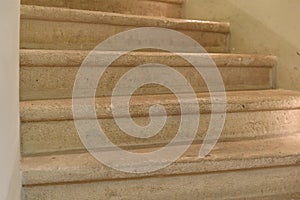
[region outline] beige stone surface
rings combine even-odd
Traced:
[[[247,170],[261,168],[271,168],[283,166],[298,166],[300,161],[300,151],[299,147],[300,139],[300,134],[293,134],[295,135],[273,138],[252,140],[231,142],[219,142],[210,154],[205,158],[199,158],[198,153],[201,145],[194,145],[178,160],[166,168],[160,170],[155,172],[140,174],[130,174],[118,171],[105,166],[95,159],[88,153],[27,157],[22,158],[23,185],[28,187],[37,185],[52,184],[59,184],[77,182],[88,182],[114,180],[138,178],[155,177],[175,176],[191,174],[200,174],[218,172],[223,172],[237,170]],[[139,149],[134,152],[141,153],[145,151],[149,151],[149,149]],[[125,161],[124,166],[134,165],[134,163],[126,163]],[[157,150],[157,148],[152,148],[151,151]]]
[[[300,132],[300,101],[298,93],[286,91],[250,91],[246,92],[227,92],[227,102],[228,100],[226,122],[220,140],[241,140],[291,134]],[[52,101],[34,101],[22,102],[21,106],[22,120],[21,130],[22,136],[22,153],[25,155],[42,154],[49,153],[82,151],[85,149],[80,140],[72,120],[71,104],[70,100],[54,100]],[[173,95],[163,95],[161,96],[154,96],[132,97],[131,114],[136,122],[141,125],[145,125],[149,123],[148,112],[149,106],[155,102],[164,105],[169,115],[167,122],[163,129],[156,135],[148,139],[140,139],[134,138],[121,131],[112,118],[109,98],[102,98],[97,101],[103,103],[97,107],[101,126],[110,140],[114,143],[126,149],[137,148],[159,145],[163,145],[171,141],[178,131],[180,119],[178,103]],[[203,94],[199,94],[199,102],[202,113],[197,134],[195,141],[203,140],[206,135],[211,115],[209,114],[210,110],[209,98]]]
[[[24,187],[24,196],[26,200],[79,200],[117,199],[135,200],[142,199],[148,200],[149,199],[172,199],[177,200],[188,199],[255,199],[263,200],[270,199],[274,200],[291,199],[297,199],[299,196],[299,176],[299,167],[282,167],[284,168],[263,169],[240,171],[235,171],[224,173],[199,174],[171,177],[166,177],[128,180],[95,182],[89,183],[73,183],[66,185],[48,185],[32,187]]]
[[[259,90],[257,91],[239,91],[227,92],[227,112],[244,112],[257,111],[280,110],[291,110],[300,108],[300,93],[286,90]],[[56,121],[73,119],[72,108],[72,99],[62,99],[60,100],[24,101],[20,103],[20,114],[22,122],[47,121],[54,120]],[[173,95],[169,94],[163,95],[154,95],[132,96],[130,103],[130,111],[132,117],[148,117],[149,107],[154,104],[160,104],[165,107],[167,114],[176,115],[180,114],[180,110],[177,98]],[[104,97],[100,98],[96,98],[95,106],[98,118],[112,118],[111,107],[111,101],[110,97]],[[201,114],[202,113],[209,113],[211,109],[210,104],[210,97],[208,93],[197,93],[198,99]],[[124,97],[115,97],[120,102],[124,101]],[[186,103],[189,104],[188,97]],[[120,107],[120,109],[124,109],[125,107]],[[117,116],[121,118],[125,116]]]
[[[51,50],[29,49],[20,49],[20,63],[21,67],[53,67],[57,66],[64,67],[79,67],[90,52],[91,51],[69,50]],[[256,67],[262,67],[260,66],[271,68],[276,66],[277,60],[275,56],[269,55],[247,54],[235,54],[213,53],[207,54],[183,53],[179,53],[182,55],[198,58],[207,58],[208,56],[220,67],[245,67],[249,66]],[[172,53],[164,52],[159,52],[131,52],[121,57],[117,60],[112,63],[112,66],[126,66],[126,67],[137,64],[143,64],[146,62],[159,62],[163,64],[168,64],[179,67],[182,66],[190,66],[187,62]],[[115,53],[121,53],[119,52],[94,52],[95,55],[99,55],[99,60],[101,55],[106,56],[112,55]]]
[[[292,90],[300,90],[300,57],[297,52],[300,52],[300,34],[299,19],[300,1],[296,0],[254,0],[248,1],[244,0],[186,0],[185,17],[193,19],[209,20],[226,21],[231,23],[231,51],[235,53],[259,53],[277,55],[279,63],[277,70],[277,87]]]
[[[294,199],[298,199],[300,195],[300,93],[283,90],[260,90],[273,88],[275,68],[277,62],[275,56],[267,56],[236,54],[222,54],[231,51],[262,53],[263,50],[252,51],[242,46],[249,41],[256,45],[260,43],[260,49],[268,49],[267,41],[273,43],[279,38],[269,34],[257,34],[264,29],[257,23],[244,23],[254,21],[248,15],[252,8],[249,3],[240,3],[239,8],[247,7],[247,15],[228,6],[226,2],[233,2],[237,0],[228,0],[216,3],[211,2],[200,7],[202,1],[187,0],[188,17],[195,18],[205,15],[210,21],[208,12],[221,14],[225,12],[229,18],[214,18],[219,20],[233,22],[235,31],[231,49],[229,45],[230,29],[229,23],[196,20],[174,19],[165,17],[181,17],[180,8],[183,0],[88,0],[84,2],[80,0],[22,0],[21,12],[20,91],[22,101],[20,105],[21,125],[21,139],[23,187],[23,198],[27,200],[56,200],[141,199]],[[209,54],[220,69],[227,90],[248,90],[261,89],[257,91],[235,91],[227,92],[227,118],[220,140],[211,153],[205,158],[198,157],[202,141],[206,133],[211,115],[210,97],[208,93],[197,93],[201,114],[200,126],[194,144],[175,162],[168,167],[155,172],[142,174],[129,174],[114,170],[103,165],[87,153],[78,136],[73,121],[71,93],[76,73],[87,53],[103,40],[115,34],[137,27],[151,27],[153,26],[177,30],[191,37],[205,47],[208,52],[217,52],[221,54]],[[149,107],[154,104],[162,104],[168,113],[167,123],[157,135],[148,139],[139,139],[128,136],[117,127],[112,116],[110,94],[115,82],[130,69],[137,65],[152,62],[157,62],[171,66],[183,74],[198,92],[207,92],[205,85],[194,69],[185,61],[169,53],[150,52],[133,52],[115,61],[101,80],[104,84],[98,88],[95,105],[100,124],[111,141],[128,151],[143,153],[157,150],[170,141],[176,134],[180,120],[180,109],[177,98],[165,88],[151,85],[139,89],[131,99],[130,111],[134,121],[140,125],[147,125],[149,121]],[[282,56],[282,52],[290,50],[284,42],[279,42],[278,46],[282,45],[283,50],[265,52]],[[182,48],[181,52],[194,52],[193,48]],[[121,164],[129,168],[136,163],[125,162]],[[290,65],[287,59],[279,60],[280,66],[285,61]],[[242,25],[237,27],[235,21],[243,21]],[[252,37],[251,31],[256,32],[257,37]],[[192,107],[188,97],[185,103]],[[152,165],[170,161],[166,159]],[[118,97],[119,102],[123,102],[124,97]],[[111,151],[103,146],[101,151]],[[154,117],[159,118],[161,113],[156,113]],[[98,52],[101,56],[109,52]],[[280,74],[285,74],[279,67]],[[118,109],[126,109],[121,105]],[[88,120],[89,116],[81,120]]]
[[[67,200],[72,199],[89,200],[110,199],[137,200],[141,198],[146,199],[160,199],[162,200],[170,198],[175,200],[190,199],[197,199],[201,198],[208,199],[235,199],[242,200],[246,199],[253,200],[290,200],[299,199],[300,193],[292,193],[299,188],[290,188],[289,185],[298,183],[293,176],[293,172],[287,174],[283,171],[289,169],[282,169],[281,171],[277,170],[270,170],[254,172],[250,171],[250,173],[244,174],[237,172],[237,176],[232,176],[236,173],[230,173],[225,176],[222,174],[207,176],[191,176],[172,178],[174,179],[168,178],[163,182],[159,179],[149,180],[144,186],[139,180],[131,181],[124,181],[111,187],[107,185],[105,188],[105,183],[77,184],[61,186],[46,186],[30,188],[25,188],[24,192],[26,200],[58,200],[62,198]],[[225,189],[221,180],[232,185],[230,186],[226,185]],[[285,178],[280,179],[273,174],[276,173]],[[274,186],[265,180],[267,179],[274,182]],[[240,180],[248,179],[249,183],[238,181]],[[218,180],[216,184],[212,184],[214,178]],[[264,194],[260,191],[267,191],[268,194]],[[128,185],[130,189],[125,188],[125,185]],[[291,175],[292,177],[290,180],[286,181]],[[282,187],[289,188],[286,190],[282,189]],[[260,178],[258,182],[256,182],[256,178]],[[212,187],[206,186],[210,184],[212,185]],[[210,188],[208,189],[204,190],[203,188]],[[82,190],[84,192],[78,192]]]
[[[79,67],[87,55],[89,51],[75,51],[35,50],[20,50],[20,88],[21,100],[33,100],[61,98],[72,98],[73,87]],[[272,56],[232,54],[209,54],[219,68],[227,90],[239,90],[270,89],[273,85],[273,72],[276,65],[276,58]],[[208,90],[201,76],[192,65],[175,54],[159,52],[135,52],[125,55],[113,62],[107,70],[98,85],[96,96],[110,96],[115,85],[120,78],[127,72],[134,67],[142,64],[153,63],[160,63],[172,67],[186,77],[196,92],[204,92]],[[147,85],[135,92],[136,95],[151,94],[159,94],[170,93],[171,91],[164,87],[157,85]],[[209,56],[205,54],[185,54],[192,58],[205,59]],[[99,60],[114,53],[103,52],[99,52]],[[174,87],[184,92],[184,86],[174,83]],[[82,92],[84,94],[84,88]]]
[[[32,6],[23,5],[21,8],[21,33],[20,38],[21,42],[20,49],[61,49],[90,50],[109,37],[121,32],[137,27],[159,27],[177,30],[189,36],[198,42],[210,52],[228,52],[229,27],[229,23],[224,23],[204,21],[165,18],[141,16],[127,15],[89,11],[59,8]],[[192,52],[193,48],[188,49],[182,49],[183,52]],[[123,49],[114,49],[118,51]]]
[[[254,139],[292,134],[300,131],[300,110],[290,110],[288,111],[274,111],[235,113],[231,113],[227,114],[225,125],[219,141],[228,141]],[[22,123],[21,128],[22,135],[21,140],[22,153],[26,156],[33,155],[37,155],[53,153],[58,153],[81,152],[86,150],[82,143],[73,122],[74,121],[56,121],[34,122]],[[170,116],[164,128],[154,136],[148,139],[140,139],[132,137],[123,132],[115,123],[113,119],[108,119],[98,120],[107,137],[115,144],[125,149],[140,148],[165,145],[171,141],[175,136],[179,128],[180,116]],[[210,118],[210,114],[203,114],[199,123],[199,128],[194,142],[201,142],[207,133]],[[144,125],[149,124],[149,118],[142,117],[133,119],[138,123]],[[102,146],[103,150],[108,147]]]
[[[33,5],[55,7],[62,7],[76,9],[93,10],[98,11],[119,13],[128,14],[144,15],[155,16],[160,16],[167,17],[180,18],[182,9],[183,0],[125,0],[127,1],[121,0],[84,0],[86,1],[78,0],[50,0],[52,1],[46,0],[22,0],[21,3],[25,5]]]

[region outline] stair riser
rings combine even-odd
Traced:
[[[54,50],[20,50],[20,74],[21,99],[26,100],[64,98],[71,98],[76,75],[80,66],[89,53],[88,51],[70,51],[64,50],[60,51]],[[227,90],[267,89],[272,88],[273,70],[277,62],[275,57],[271,56],[259,56],[232,54],[183,54],[197,60],[211,58],[219,68],[221,74]],[[160,63],[171,67],[183,75],[192,86],[196,92],[208,91],[201,76],[192,65],[178,55],[162,52],[132,52],[122,56],[112,63],[103,75],[100,83],[98,86],[97,96],[111,96],[112,90],[119,79],[128,71],[137,66],[149,63]],[[137,91],[135,94],[145,95],[146,94],[156,94],[171,93],[166,88],[156,85],[148,85]],[[117,52],[98,52],[96,58],[102,60]],[[172,88],[177,88],[182,92],[186,92],[185,88],[174,81]],[[159,69],[154,66],[144,68],[151,70]],[[203,66],[201,70],[206,68],[212,66]],[[173,80],[168,73],[169,81]],[[96,69],[91,66],[90,69]]]
[[[88,0],[84,1],[80,0],[50,0],[52,1],[46,0],[21,0],[22,4],[43,6],[56,7],[62,7],[76,9],[91,10],[107,12],[111,12],[127,14],[131,14],[153,16],[162,16],[174,18],[180,18],[181,16],[182,3],[179,1],[167,1],[131,0],[96,0],[98,1],[92,0]]]
[[[228,113],[226,123],[220,140],[236,140],[253,138],[258,137],[267,137],[300,132],[300,126],[299,122],[300,118],[300,110],[289,110],[285,111],[280,111],[243,112],[235,113]],[[49,121],[45,122],[30,122],[22,123],[21,127],[22,139],[22,153],[25,155],[40,154],[57,152],[76,151],[85,149],[79,138],[76,130],[72,121]],[[170,116],[163,130],[153,138],[146,140],[139,139],[134,139],[124,134],[120,130],[115,124],[113,119],[107,119],[101,120],[101,126],[105,131],[110,140],[117,144],[126,148],[152,146],[155,144],[167,143],[174,137],[177,132],[180,120],[180,116]],[[195,140],[203,140],[209,124],[210,116],[209,114],[203,114],[202,113],[198,132]],[[145,125],[149,122],[149,118],[140,117],[142,118],[133,118],[140,124]]]
[[[73,87],[75,82],[76,75],[78,71],[78,67],[21,67],[20,76],[20,90],[21,100],[49,99],[72,98]],[[219,68],[221,74],[223,79],[226,90],[243,90],[264,89],[268,89],[272,88],[272,68],[263,68],[265,67],[255,68],[251,67],[242,67],[238,68],[234,67],[223,67]],[[111,67],[106,70],[106,72],[99,83],[96,95],[97,97],[106,96],[111,96],[113,89],[120,78],[133,67]],[[195,68],[191,67],[174,67],[173,69],[177,70],[180,74],[184,75],[196,92],[206,92],[207,88],[205,82]],[[168,89],[158,85],[146,85],[139,89],[135,93],[136,95],[159,94],[166,94],[172,92]],[[184,92],[186,91],[185,86],[178,83],[173,83],[173,88],[176,88]],[[86,93],[84,89],[82,89],[82,94]]]
[[[112,181],[106,181],[90,183],[84,183],[37,186],[24,187],[23,194],[26,200],[70,200],[79,199],[83,200],[92,199],[154,199],[211,199],[227,198],[248,199],[291,199],[295,197],[299,197],[300,185],[300,166],[288,167],[250,170],[220,173],[185,175],[186,176],[167,177],[140,179]]]
[[[106,39],[118,33],[135,28],[134,26],[101,24],[68,22],[56,21],[49,21],[26,19],[21,19],[21,24],[20,49],[65,49],[88,50],[92,50],[99,44]],[[191,31],[185,30],[181,30],[179,31],[191,37],[202,45],[209,52],[228,52],[228,39],[229,35],[225,33],[209,32],[198,31],[196,30]],[[183,48],[183,52],[187,51],[188,52],[193,51]],[[116,50],[123,50],[121,49],[113,49]]]

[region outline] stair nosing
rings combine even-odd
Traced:
[[[253,91],[236,91],[226,92],[227,96],[227,113],[246,112],[272,111],[279,110],[296,110],[300,109],[300,92],[281,90],[255,90]],[[60,121],[73,120],[72,107],[72,99],[61,99],[57,100],[37,100],[20,102],[21,122],[27,122],[54,121]],[[152,103],[160,104],[168,107],[170,111],[169,115],[180,115],[180,110],[177,99],[171,94],[166,94],[164,95],[150,95],[136,96],[132,97],[131,105],[132,110],[131,117],[146,117],[149,115],[148,106],[152,105]],[[98,119],[108,119],[112,118],[110,97],[100,97],[96,99],[96,109],[98,112]],[[209,93],[198,93],[198,100],[201,114],[206,114],[211,112],[210,99]],[[116,97],[122,102],[123,97]],[[116,116],[121,118],[126,116]],[[86,119],[91,119],[88,116]]]
[[[204,54],[190,53],[177,53],[175,54],[167,52],[131,52],[129,53],[124,53],[129,56],[127,56],[126,60],[122,60],[114,62],[111,66],[132,66],[135,61],[134,57],[137,57],[145,59],[149,58],[160,59],[174,59],[176,60],[171,62],[175,64],[171,66],[182,67],[190,66],[187,62],[183,62],[177,58],[180,55],[185,55],[206,58],[211,58],[215,62],[218,67],[249,67],[270,68],[274,68],[277,64],[277,57],[272,55],[244,54],[213,53]],[[85,58],[86,58],[91,51],[81,50],[51,50],[29,49],[20,49],[20,67],[69,67],[80,66]],[[99,53],[99,56],[104,55],[108,55],[116,53],[120,54],[125,52],[115,51],[100,51],[98,52],[93,52],[93,56]],[[128,59],[128,57],[133,59]]]
[[[198,20],[178,19],[136,15],[120,14],[105,12],[97,11],[93,11],[73,9],[52,7],[48,7],[29,5],[21,5],[21,19],[40,20],[50,21],[73,22],[83,23],[98,24],[107,24],[124,26],[147,27],[155,26],[165,28],[177,29],[182,30],[194,30],[206,32],[229,33],[230,30],[229,23],[225,22],[221,22],[203,21]]]
[[[72,182],[102,181],[126,179],[145,178],[166,176],[173,176],[191,174],[221,173],[236,170],[253,170],[253,169],[296,166],[300,166],[300,152],[299,148],[300,140],[300,133],[294,135],[276,138],[260,139],[259,140],[218,143],[208,157],[204,158],[198,158],[197,153],[200,146],[193,146],[189,154],[187,154],[167,168],[155,172],[144,174],[129,174],[110,169],[94,159],[92,156],[87,153],[60,155],[29,157],[22,158],[23,185],[27,186],[55,184],[57,183],[66,184]]]
[[[164,3],[177,4],[181,5],[184,4],[184,0],[145,0],[147,1],[162,2]]]

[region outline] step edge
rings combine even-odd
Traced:
[[[201,54],[193,53],[183,53],[153,52],[130,52],[127,56],[134,57],[139,57],[153,59],[162,59],[164,58],[175,59],[174,64],[180,55],[200,56],[204,58],[210,58],[220,67],[251,67],[272,68],[277,65],[277,57],[272,55],[252,54],[237,54],[215,53],[205,53]],[[67,50],[32,50],[20,49],[20,67],[69,67],[80,66],[89,53],[93,53],[93,55],[101,55],[120,54],[124,54],[127,52],[121,52],[117,51],[111,52],[102,52]],[[131,66],[134,62],[134,60],[124,61],[118,61],[110,66]],[[187,66],[187,62],[182,63],[182,61],[178,60],[179,63],[173,66],[183,67]],[[50,57],[55,60],[49,60]],[[224,60],[229,58],[229,61]]]
[[[193,20],[183,19],[167,18],[147,16],[120,14],[105,12],[62,8],[52,7],[48,7],[29,5],[21,5],[21,19],[38,20],[52,21],[71,22],[85,23],[96,24],[107,24],[128,26],[145,27],[143,23],[151,23],[145,26],[148,27],[152,24],[158,27],[174,29],[187,30],[191,30],[207,32],[226,33],[230,33],[230,24],[227,22],[217,22],[209,21]],[[115,18],[112,22],[111,18]]]
[[[166,3],[171,4],[183,5],[185,1],[186,0],[140,0],[143,1],[158,2]],[[21,4],[24,5],[35,5],[33,4],[23,3],[21,0]]]
[[[276,90],[273,89],[269,90],[245,91],[236,91],[226,92],[227,96],[227,113],[264,111],[287,110],[296,110],[300,109],[300,93],[295,91],[283,90]],[[59,121],[73,120],[72,107],[72,99],[59,99],[57,100],[44,100],[22,101],[20,103],[20,110],[21,122]],[[152,95],[134,96],[135,100],[131,107],[135,106],[135,109],[140,109],[144,106],[150,105],[149,102],[155,102],[167,106],[175,108],[169,115],[176,115],[180,114],[179,107],[177,110],[178,103],[176,98],[170,94],[165,95]],[[98,115],[98,119],[108,119],[112,118],[110,97],[100,97],[96,99],[96,110],[101,111]],[[200,104],[200,110],[201,114],[211,113],[209,93],[198,93],[198,101]],[[144,107],[143,112],[139,112],[135,114],[133,109],[132,117],[146,117],[150,114]],[[147,99],[148,104],[145,104],[145,99]],[[117,97],[121,101],[123,97]],[[193,115],[197,113],[189,113]],[[91,119],[88,116],[86,119]],[[257,99],[253,99],[254,96]]]
[[[181,5],[185,3],[185,0],[145,0],[147,1],[160,2],[173,4],[177,4]]]
[[[218,143],[214,150],[212,151],[211,156],[203,159],[195,157],[183,157],[168,167],[159,171],[145,174],[129,174],[113,170],[105,166],[96,160],[87,153],[83,154],[62,155],[62,160],[59,156],[27,157],[22,159],[22,163],[23,185],[40,184],[45,183],[49,185],[51,177],[46,180],[37,181],[39,173],[49,173],[54,172],[54,177],[61,173],[67,176],[58,181],[59,183],[72,179],[81,179],[76,181],[81,181],[89,179],[83,174],[93,173],[98,175],[90,176],[92,180],[100,181],[109,180],[114,180],[120,178],[128,178],[160,176],[168,174],[174,176],[180,174],[195,173],[199,174],[206,173],[213,173],[224,172],[232,170],[247,170],[261,168],[266,168],[282,166],[300,166],[300,151],[297,147],[300,141],[299,139],[300,134],[297,135],[277,138],[264,139],[250,142],[246,141],[226,143],[224,146],[223,143]],[[49,163],[45,163],[41,166],[35,166],[30,167],[30,162],[35,164],[37,159],[50,160],[58,157],[57,165],[50,162]],[[231,150],[239,145],[244,147],[247,142],[249,145],[242,148],[246,148],[245,152],[237,152],[232,153]],[[68,159],[76,160],[75,163],[79,162],[82,166],[74,166],[68,163]],[[218,157],[218,151],[223,150],[222,149],[230,153],[225,154],[219,154],[224,157]],[[260,152],[267,148],[269,152],[263,153]],[[36,178],[30,176],[30,172],[34,176],[36,176]],[[74,178],[71,174],[79,176]],[[275,149],[272,148],[276,142]],[[65,163],[61,162],[65,159]],[[181,171],[185,168],[185,172]],[[258,156],[257,152],[261,153]],[[222,148],[218,146],[223,145]],[[241,151],[241,148],[237,148]],[[266,144],[262,147],[260,146]],[[101,175],[97,173],[102,173]]]

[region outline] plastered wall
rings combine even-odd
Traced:
[[[18,54],[19,48],[19,0],[1,0],[0,3],[0,200],[20,200],[20,184],[21,184],[19,168],[19,161],[20,157],[19,148],[19,81],[19,58]]]
[[[234,53],[249,53],[272,54],[278,56],[278,62],[276,83],[278,88],[300,90],[300,0],[186,0],[184,11],[186,18],[209,20],[226,21],[231,22],[231,51]]]

